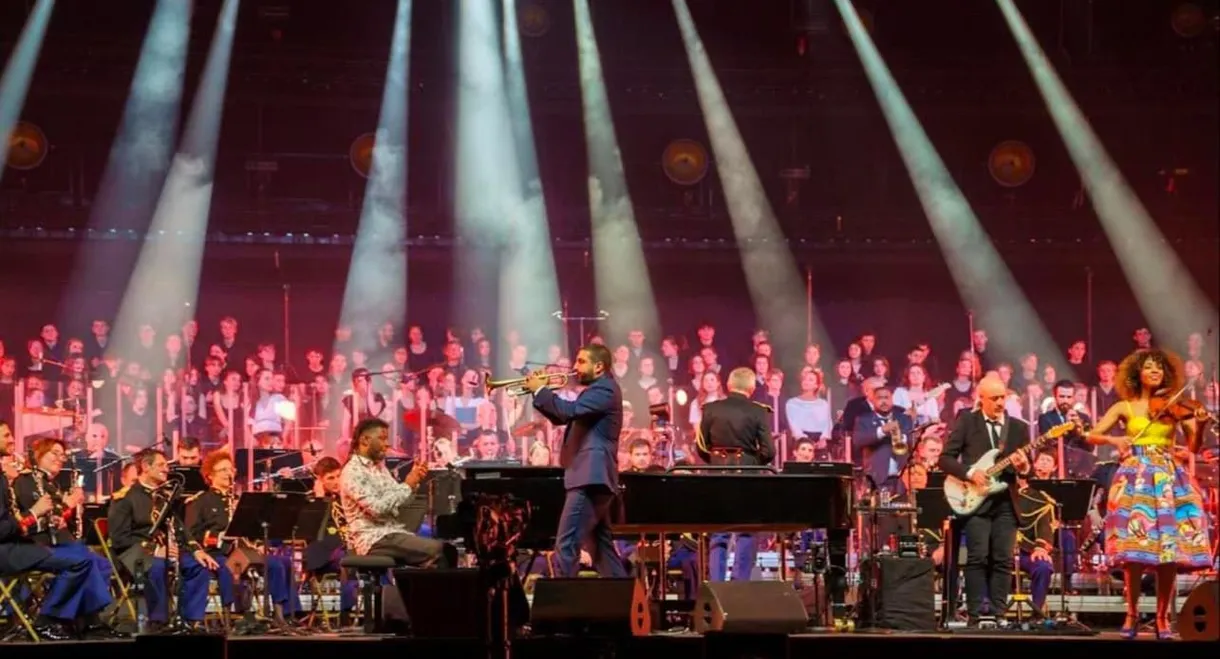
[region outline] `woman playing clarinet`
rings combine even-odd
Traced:
[[[1179,431],[1185,436],[1187,451],[1196,452],[1207,422],[1207,414],[1178,401],[1183,379],[1182,363],[1176,355],[1160,349],[1144,349],[1129,355],[1119,367],[1117,387],[1120,397],[1088,435],[1089,443],[1113,445],[1123,458],[1109,490],[1105,531],[1105,553],[1123,570],[1127,616],[1120,633],[1125,639],[1135,638],[1139,625],[1138,605],[1141,575],[1146,571],[1156,571],[1156,634],[1161,639],[1172,638],[1168,618],[1175,595],[1177,572],[1205,569],[1211,564],[1206,521],[1198,488],[1180,462],[1186,452],[1175,448],[1175,438]],[[1106,434],[1121,420],[1125,421],[1126,435],[1113,437]]]

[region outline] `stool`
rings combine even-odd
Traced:
[[[363,625],[365,633],[374,634],[385,633],[382,604],[381,589],[382,578],[398,565],[393,558],[381,556],[363,556],[347,555],[340,560],[340,567],[352,571],[361,581],[361,594],[364,611]]]

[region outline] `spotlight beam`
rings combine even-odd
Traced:
[[[1125,179],[1061,79],[1012,0],[996,0],[1054,122],[1083,181],[1097,215],[1139,304],[1155,334],[1163,340],[1182,341],[1189,333],[1217,326],[1217,309],[1202,292]]]
[[[592,21],[588,0],[575,0],[575,22],[581,92],[589,171],[588,189],[592,231],[592,248],[597,306],[610,314],[602,329],[614,341],[624,340],[631,329],[640,329],[649,337],[657,337],[660,331],[655,301],[631,200],[625,177],[616,133],[603,75],[599,48]]]
[[[236,23],[240,0],[225,0],[221,8],[206,62],[178,152],[172,162],[146,237],[119,310],[115,325],[118,349],[124,352],[134,349],[139,326],[147,322],[156,327],[178,327],[192,315],[197,298],[213,189],[214,171]]]
[[[55,0],[39,0],[28,17],[16,44],[8,59],[3,74],[0,78],[0,144],[3,148],[3,154],[7,156],[9,143],[13,129],[17,122],[24,106],[34,70],[39,58],[45,35],[55,4]],[[0,161],[0,181],[7,167]]]
[[[783,365],[802,364],[807,337],[806,298],[802,279],[724,94],[685,0],[673,0],[673,5],[690,64],[696,88],[741,257],[744,274],[761,325],[769,330]],[[828,334],[815,311],[812,318],[814,340],[822,345],[823,353],[832,350]]]
[[[915,188],[918,197],[957,286],[965,302],[974,310],[1003,358],[1014,361],[1026,350],[1041,355],[1059,355],[1059,351],[1000,256],[965,197],[951,176],[872,40],[850,0],[834,0],[891,131]]]
[[[157,0],[145,37],[125,107],[89,217],[89,228],[133,229],[142,231],[148,227],[173,157],[181,105],[193,3],[180,0]],[[91,245],[86,243],[60,310],[61,321],[76,322],[87,320],[77,317],[81,309],[89,308],[91,298],[99,287],[119,288],[128,281],[136,252],[122,248],[116,251],[103,244]]]
[[[371,164],[340,313],[340,325],[365,330],[388,321],[399,327],[405,322],[407,308],[406,195],[407,166],[408,87],[412,0],[398,0],[394,22],[390,52]]]
[[[512,130],[519,182],[515,202],[507,204],[507,218],[510,229],[501,264],[500,291],[500,335],[504,337],[509,329],[518,330],[526,346],[564,345],[562,327],[551,315],[560,305],[558,281],[551,243],[545,198],[538,168],[534,135],[525,81],[525,71],[517,22],[517,0],[503,0],[503,22],[502,33],[507,111]]]

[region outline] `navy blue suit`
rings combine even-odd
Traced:
[[[618,440],[622,427],[622,394],[617,382],[606,373],[588,385],[575,401],[564,401],[548,388],[540,389],[534,396],[534,408],[554,424],[567,426],[560,455],[560,463],[564,468],[565,502],[557,532],[555,552],[559,577],[576,577],[578,572],[580,548],[587,544],[596,569],[601,576],[626,577],[626,572],[616,550],[611,533],[611,514],[618,490],[617,460]]]
[[[861,452],[861,463],[866,474],[872,478],[876,487],[887,489],[894,495],[903,494],[903,487],[897,479],[897,473],[901,470],[910,454],[902,456],[895,456],[892,450],[892,441],[890,435],[881,433],[880,429],[890,420],[897,421],[908,447],[913,446],[915,440],[911,436],[913,429],[913,421],[903,408],[894,406],[888,415],[880,415],[875,411],[871,410],[858,416],[852,434],[853,450]]]

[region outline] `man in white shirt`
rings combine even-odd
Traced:
[[[454,567],[456,562],[456,551],[453,546],[434,539],[420,537],[408,529],[401,515],[428,471],[425,464],[417,462],[402,484],[398,483],[385,465],[384,460],[389,444],[389,425],[375,417],[359,421],[353,434],[351,455],[340,476],[340,492],[343,511],[348,524],[347,539],[350,548],[358,555],[389,556],[406,565],[418,567]]]

